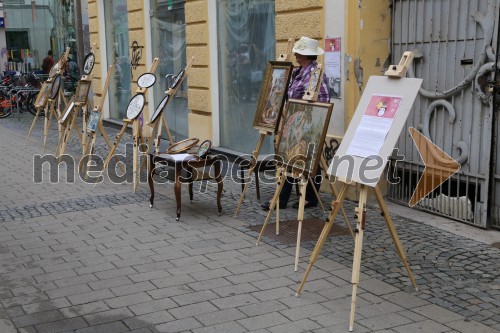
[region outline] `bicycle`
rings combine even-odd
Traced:
[[[41,84],[39,80],[34,74],[22,76],[16,79],[12,76],[4,78],[2,81],[3,86],[0,86],[0,118],[5,118],[11,115],[14,106],[20,112],[27,111],[36,116],[37,111],[34,105]]]

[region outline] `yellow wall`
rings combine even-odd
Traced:
[[[201,140],[212,139],[212,117],[210,81],[210,67],[208,25],[208,0],[192,0],[186,2],[185,7],[186,33],[186,48],[187,60],[194,56],[193,65],[188,73],[187,80],[189,89],[188,92],[188,107],[191,111],[188,115],[188,119],[189,137],[196,137]]]

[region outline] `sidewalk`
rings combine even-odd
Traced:
[[[346,223],[338,217],[336,234],[327,241],[300,297],[294,296],[318,234],[302,244],[299,273],[293,271],[295,244],[285,239],[295,237],[292,229],[283,224],[282,237],[266,236],[260,246],[255,246],[257,225],[264,223],[265,215],[255,198],[255,188],[250,188],[238,219],[233,217],[242,187],[227,180],[222,201],[223,215],[217,217],[215,185],[195,186],[194,202],[190,204],[187,189],[182,191],[182,220],[175,222],[175,202],[172,184],[156,185],[155,207],[149,208],[149,187],[142,183],[134,195],[131,185],[105,183],[94,186],[78,180],[73,184],[65,184],[66,173],[61,171],[59,184],[49,184],[47,170],[42,184],[33,184],[33,154],[43,154],[43,124],[39,120],[29,145],[23,145],[33,116],[22,113],[20,123],[16,115],[0,120],[1,159],[0,210],[0,333],[76,332],[80,333],[223,332],[347,332],[352,288],[350,282],[354,241],[342,230]],[[375,209],[369,209],[363,249],[361,281],[358,290],[354,332],[500,332],[500,250],[490,244],[500,240],[500,232],[479,230],[462,224],[391,204],[392,217],[420,290],[414,290],[395,250],[383,219]],[[305,219],[324,221],[326,215],[318,208],[306,211]],[[297,210],[291,208],[280,211],[281,221],[296,219]],[[53,123],[47,153],[53,153],[58,135]],[[273,188],[270,184],[261,187],[263,200],[269,199]],[[79,156],[78,142],[74,136],[68,153]],[[102,137],[98,137],[98,153],[105,154],[107,150]],[[354,203],[346,202],[345,207],[352,222]],[[322,193],[323,203],[330,202],[331,196]],[[116,131],[107,130],[112,140]],[[449,230],[438,228],[440,224]]]

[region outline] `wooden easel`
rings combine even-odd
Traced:
[[[133,188],[135,193],[138,183],[138,148],[140,143],[142,144],[144,140],[142,136],[139,119],[140,115],[139,115],[133,120],[127,118],[123,119],[123,125],[121,129],[117,135],[109,153],[104,163],[103,169],[100,174],[96,179],[99,179],[102,174],[107,167],[110,161],[113,156],[120,141],[129,125],[132,125],[133,139],[133,148],[134,146],[133,155]],[[154,58],[151,68],[149,72],[150,73],[154,74],[156,70],[159,63],[159,58]],[[136,90],[136,95],[141,94],[145,95],[148,88],[141,88],[139,86]]]
[[[245,185],[242,192],[235,212],[234,217],[237,217],[241,208],[243,201],[253,173],[255,169],[256,163],[263,143],[266,136],[273,136],[274,132],[260,129],[259,132],[260,136],[255,150],[253,151],[250,165],[247,178],[245,181]],[[287,44],[286,53],[282,53],[277,57],[277,61],[289,62],[291,59],[292,51],[294,42],[294,38],[289,38]],[[278,169],[277,174],[278,176]]]
[[[48,134],[52,117],[56,112],[58,117],[61,112],[61,104],[63,103],[67,106],[67,103],[64,97],[64,88],[60,87],[59,91],[56,99],[51,99],[49,98],[45,105],[44,138],[44,150],[45,150]],[[64,68],[66,65],[68,56],[70,51],[70,47],[67,47],[64,54],[60,57],[57,63],[58,68],[56,74],[60,74],[64,73]],[[35,125],[41,112],[42,108],[37,108],[37,112],[31,126],[27,137],[25,141],[26,145],[30,138]],[[46,84],[52,84],[54,79],[55,75],[50,77],[46,80]],[[38,94],[43,94],[44,92],[42,89]],[[59,136],[61,136],[61,128],[59,128]],[[57,98],[57,110],[55,106],[56,100]]]
[[[298,227],[294,270],[297,271],[300,254],[301,231],[304,214],[307,183],[310,182],[314,191],[324,212],[324,208],[317,192],[314,186],[313,179],[311,175],[290,168],[289,166],[283,165],[278,172],[278,176],[277,187],[270,204],[269,211],[262,227],[256,243],[258,245],[262,237],[273,210],[276,208],[276,234],[279,235],[279,196],[286,181],[287,181],[287,177],[298,178],[300,179],[299,186],[299,191],[300,195],[298,213]],[[316,101],[318,96],[318,92],[321,86],[323,71],[322,67],[318,65],[317,69],[316,69],[319,80],[318,79],[314,85],[310,84],[306,90],[303,99],[311,101]],[[327,170],[325,167],[326,164],[321,154],[320,161],[321,166]],[[353,233],[344,211],[344,216],[348,227],[352,235]],[[329,182],[333,194],[336,194],[332,184]]]
[[[84,129],[80,132],[77,127],[76,122],[78,115],[78,110],[82,110],[83,127],[85,129],[87,108],[89,109],[90,103],[88,96],[93,77],[93,73],[84,73],[78,82],[78,85],[75,94],[72,99],[73,107],[70,111],[71,115],[67,115],[63,120],[64,114],[60,115],[58,122],[60,125],[62,135],[60,135],[59,140],[55,153],[56,156],[60,156],[64,154],[71,136],[72,128],[74,128],[83,147],[84,147],[85,143]],[[79,93],[81,85],[87,85],[86,94],[84,97],[84,101],[79,100],[81,96],[75,96]],[[95,54],[97,46],[94,42],[90,53]]]
[[[115,69],[115,63],[109,67],[105,83],[99,105],[97,105],[93,108],[92,112],[96,112],[100,114],[104,105],[107,95],[110,83],[110,80],[114,73]],[[90,155],[94,153],[95,144],[97,135],[96,131],[90,130],[84,128],[83,130],[87,133],[83,135],[88,137],[83,149],[83,157]],[[97,124],[97,127],[101,134],[104,138],[106,143],[111,151],[112,146],[103,124],[103,119],[101,115]],[[119,163],[117,163],[120,167],[122,172],[125,172],[125,169],[123,165]],[[81,170],[84,170],[86,164],[82,163],[80,166]],[[117,162],[120,160],[114,155],[114,157]],[[86,172],[84,176],[87,176]],[[84,160],[82,157],[82,161]]]
[[[152,129],[151,134],[147,141],[147,146],[150,147],[151,143],[154,142],[154,150],[157,155],[159,152],[162,128],[162,123],[165,128],[171,146],[175,141],[171,134],[168,123],[165,116],[164,111],[168,105],[173,99],[177,91],[182,84],[183,80],[187,77],[187,74],[192,65],[194,61],[194,55],[189,61],[185,67],[181,78],[175,78],[179,80],[173,88],[171,87],[164,93],[169,96],[167,101],[163,107],[160,112],[161,113],[152,123],[146,122]],[[144,164],[144,161],[141,165],[141,171]]]
[[[351,282],[353,286],[351,304],[349,331],[353,331],[356,304],[357,288],[359,283],[363,240],[366,223],[366,216],[368,192],[371,186],[358,182],[351,181],[348,179],[338,179],[343,184],[338,196],[332,203],[332,209],[327,223],[324,227],[316,245],[310,257],[310,262],[308,266],[297,291],[296,296],[300,294],[304,286],[306,279],[318,257],[332,227],[335,219],[345,198],[349,186],[358,184],[360,187],[358,207],[355,209],[356,215],[355,244]],[[397,252],[402,261],[404,266],[415,289],[418,290],[417,286],[408,262],[405,251],[399,239],[383,196],[377,183],[373,188],[378,205],[381,211]],[[399,66],[391,66],[391,70],[384,74],[389,77],[398,79],[404,76],[409,65],[414,55],[405,52]]]

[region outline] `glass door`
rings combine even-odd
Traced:
[[[186,65],[186,45],[184,0],[150,0],[151,15],[151,36],[152,42],[153,58],[159,57],[159,65],[156,74],[158,82],[153,86],[154,94],[155,108],[165,96],[165,92],[172,83],[174,78]],[[173,99],[164,111],[174,140],[178,141],[187,138],[188,134],[188,110],[187,95],[188,91],[187,80],[184,80]],[[163,131],[164,137],[166,137],[165,131]]]
[[[219,104],[220,146],[239,152],[250,153],[255,149],[258,140],[259,134],[252,126],[259,96],[259,92],[265,69],[269,60],[275,60],[275,0],[217,0],[218,69],[219,79]],[[272,140],[267,138],[261,150],[262,154],[272,152]]]
[[[126,111],[131,95],[131,76],[130,53],[128,27],[128,21],[127,0],[107,0],[104,2],[106,43],[107,61],[109,65],[116,64],[115,73],[110,82],[108,95],[109,101],[110,118],[120,121],[126,117]]]

